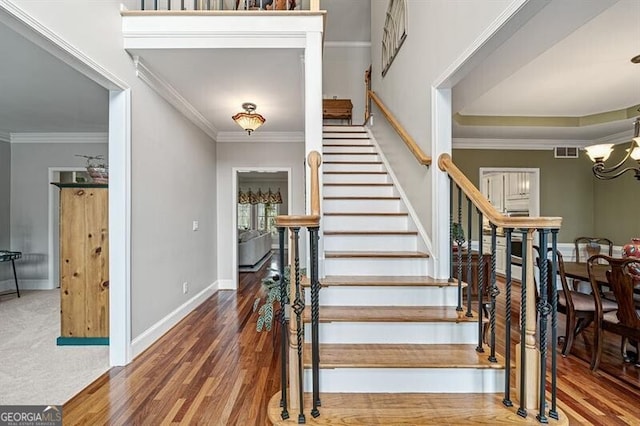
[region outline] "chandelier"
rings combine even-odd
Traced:
[[[241,127],[250,134],[263,124],[266,120],[262,115],[255,113],[256,105],[252,103],[243,103],[242,107],[246,112],[240,112],[231,117],[240,127]]]
[[[613,149],[614,144],[603,144],[591,146],[585,148],[587,154],[594,163],[592,169],[593,173],[598,179],[607,180],[616,178],[628,171],[633,171],[636,179],[640,180],[640,117],[637,117],[634,122],[634,134],[626,154],[622,160],[614,166],[606,167],[604,162],[608,159]],[[623,164],[630,158],[637,162],[638,167],[627,166],[623,168]]]

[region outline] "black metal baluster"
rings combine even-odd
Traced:
[[[527,299],[527,259],[528,255],[527,250],[528,244],[527,229],[523,229],[522,234],[522,267],[521,286],[520,327],[520,347],[521,351],[520,356],[520,390],[519,388],[520,404],[516,414],[522,417],[527,417],[526,402],[526,337],[526,321]]]
[[[466,317],[472,317],[472,260],[472,255],[471,244],[473,232],[472,225],[472,208],[473,206],[470,198],[467,197],[468,212],[467,225],[468,230],[467,235],[468,235],[467,250],[467,308]]]
[[[181,0],[180,10],[185,10],[185,0]]]
[[[455,238],[457,250],[457,259],[458,265],[457,269],[458,283],[458,303],[456,311],[460,312],[463,310],[462,305],[462,245],[464,241],[462,230],[462,192],[461,187],[457,186],[458,191],[457,202],[457,226]]]
[[[449,198],[450,202],[449,227],[450,225],[449,234],[449,246],[451,251],[453,247],[453,188],[454,184],[452,179],[449,179]],[[448,281],[450,282],[454,282],[453,276],[454,264],[453,255],[450,258],[450,275]]]
[[[506,269],[506,275],[505,279],[506,283],[505,306],[505,326],[506,330],[505,335],[505,395],[503,400],[503,404],[508,407],[512,407],[513,403],[510,398],[510,381],[511,359],[511,353],[510,349],[511,345],[511,308],[512,272],[510,267],[512,252],[511,248],[512,232],[512,228],[505,228],[506,244],[506,257],[509,265]]]
[[[282,407],[281,418],[286,421],[289,417],[287,402],[287,389],[288,385],[287,376],[287,355],[288,329],[286,321],[286,316],[285,309],[289,302],[289,297],[285,282],[284,272],[285,268],[285,257],[284,253],[285,247],[285,232],[286,228],[282,227],[278,227],[279,239],[279,265],[280,299],[281,300],[280,307],[281,312],[280,316],[281,336],[281,395],[280,406]]]
[[[306,422],[304,412],[304,375],[302,351],[303,339],[303,331],[302,316],[305,306],[300,287],[300,272],[299,249],[299,227],[294,227],[292,230],[294,234],[294,254],[295,288],[295,300],[292,306],[296,315],[297,335],[298,381],[298,385],[300,410],[297,423],[302,424]]]
[[[492,240],[491,266],[489,294],[490,298],[490,354],[488,358],[489,362],[497,362],[496,353],[496,298],[500,293],[496,283],[496,261],[497,252],[496,254],[497,240],[497,228],[495,224],[491,224]],[[506,268],[510,270],[510,261]]]
[[[159,10],[158,0],[154,0],[154,10]]]
[[[141,0],[141,10],[145,10],[145,0]]]
[[[552,250],[553,254],[552,261],[552,271],[551,275],[553,278],[552,304],[551,309],[552,321],[552,340],[551,344],[552,348],[551,383],[551,407],[548,416],[558,421],[559,417],[557,409],[557,338],[558,340],[557,331],[558,322],[557,317],[557,308],[558,292],[556,283],[557,275],[557,264],[558,260],[557,255],[557,243],[558,229],[551,229],[552,241]]]
[[[478,239],[479,243],[478,252],[479,252],[477,265],[478,271],[478,344],[476,351],[480,353],[484,353],[483,344],[483,303],[484,281],[484,267],[483,244],[483,215],[478,208],[477,210],[478,216],[478,233],[479,237]]]
[[[540,298],[537,308],[539,315],[540,355],[539,401],[539,412],[536,418],[541,423],[548,423],[548,419],[545,413],[546,409],[545,393],[546,389],[546,371],[547,349],[547,319],[550,312],[550,306],[548,302],[548,272],[547,239],[548,229],[539,229],[539,245],[541,252],[540,256],[541,260],[539,268],[540,278],[540,290],[539,288]]]
[[[318,268],[318,251],[319,227],[308,228],[310,239],[310,264],[311,296],[311,312],[312,358],[313,406],[311,413],[312,417],[317,418],[320,414],[318,407],[321,405],[319,393],[319,294],[320,286]]]

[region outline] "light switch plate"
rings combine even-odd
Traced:
[[[195,221],[194,219],[192,227],[193,231],[197,231],[199,228],[199,223],[196,219]]]

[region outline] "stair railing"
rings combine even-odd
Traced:
[[[319,292],[320,288],[318,254],[320,216],[319,168],[321,163],[321,155],[313,150],[306,159],[310,169],[311,194],[310,201],[310,215],[294,216],[276,216],[276,224],[279,234],[279,269],[280,277],[284,277],[285,269],[284,249],[285,231],[289,230],[290,244],[289,242],[290,288],[286,288],[285,280],[280,278],[281,314],[279,318],[281,334],[281,416],[283,420],[289,419],[289,409],[298,411],[298,424],[306,422],[304,406],[304,332],[303,315],[305,308],[305,299],[301,281],[299,249],[299,236],[300,228],[308,228],[310,257],[309,274],[311,293],[311,348],[312,370],[312,405],[311,414],[314,418],[320,416],[319,407],[321,403],[319,393]],[[288,305],[290,310],[289,328],[286,325],[285,310]]]
[[[448,174],[450,181],[450,240],[452,244],[452,253],[450,265],[450,281],[454,281],[454,271],[458,284],[458,311],[462,311],[463,287],[462,283],[464,256],[466,263],[466,277],[477,276],[478,345],[476,351],[484,354],[486,332],[489,331],[488,344],[489,353],[488,360],[493,363],[498,361],[496,351],[496,299],[499,294],[496,271],[498,262],[504,265],[505,295],[505,382],[503,404],[508,407],[514,406],[511,396],[511,338],[512,264],[514,259],[511,249],[514,235],[520,234],[522,238],[521,278],[520,343],[515,347],[519,357],[516,361],[516,396],[519,401],[518,415],[526,418],[529,410],[537,412],[536,417],[540,423],[548,423],[548,417],[558,419],[556,398],[557,290],[555,282],[549,282],[549,277],[556,277],[557,258],[551,259],[552,274],[548,274],[547,262],[542,262],[539,270],[540,296],[536,297],[534,235],[538,234],[540,247],[549,247],[548,238],[551,234],[551,248],[556,254],[557,236],[562,220],[558,217],[508,217],[498,212],[481,193],[455,165],[449,154],[442,154],[438,160],[439,168]],[[547,325],[550,314],[552,331],[551,346],[551,377],[550,404],[546,404],[546,376],[548,353]],[[497,237],[499,229],[503,230],[506,241],[505,254],[499,257],[497,247]],[[471,285],[466,285],[466,316],[473,316]],[[466,232],[468,244],[465,256],[464,249],[463,195],[466,202]],[[472,266],[472,250],[471,243],[475,234],[477,238],[477,262]],[[475,213],[477,217],[477,229],[473,227]],[[536,343],[536,326],[539,331],[539,341]],[[488,316],[489,323],[486,329],[484,316]],[[490,242],[486,246],[483,241],[488,238]],[[477,274],[471,274],[474,266]],[[456,213],[456,222],[454,222],[454,209]]]

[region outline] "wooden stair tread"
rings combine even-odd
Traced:
[[[320,368],[463,368],[486,369],[504,369],[504,358],[496,354],[497,362],[493,363],[488,360],[488,346],[483,353],[477,353],[475,344],[339,344],[335,343],[327,344],[320,343]],[[304,354],[304,362],[307,367],[311,367],[311,343],[305,343]]]
[[[325,156],[330,155],[379,155],[375,152],[323,152],[324,157]]]
[[[351,183],[324,183],[323,186],[337,186],[341,187],[346,186],[371,186],[375,187],[382,186],[393,186],[393,183],[379,183],[371,182],[373,183],[363,182],[353,182]]]
[[[457,282],[450,282],[446,279],[437,279],[427,276],[335,276],[327,276],[320,280],[323,287],[332,286],[416,286],[420,287],[429,286],[436,286],[440,287],[447,286],[457,286]]]
[[[322,214],[325,216],[408,216],[408,213],[404,212],[327,212]]]
[[[346,236],[351,235],[418,235],[417,231],[387,231],[365,230],[359,231],[324,231],[322,235],[342,235]]]
[[[357,164],[376,165],[380,165],[383,163],[380,161],[323,161],[323,164],[351,164],[349,165]]]
[[[320,306],[320,322],[445,322],[449,323],[472,322],[477,322],[478,318],[476,313],[471,317],[465,317],[465,311],[460,312],[456,311],[456,307],[434,306]],[[310,306],[306,306],[304,314],[304,322],[310,322]]]
[[[430,256],[426,253],[413,251],[325,251],[325,258],[427,258]]]
[[[399,200],[402,199],[398,196],[326,196],[322,198],[325,200]]]
[[[323,171],[323,174],[387,174],[387,172],[385,171]]]
[[[403,393],[399,394],[379,393],[320,393],[321,404],[319,417],[314,418],[308,413],[313,405],[311,393],[306,393],[304,397],[306,424],[313,426],[329,425],[334,426],[367,426],[388,425],[398,426],[437,425],[501,425],[522,424],[541,425],[536,419],[536,410],[528,410],[528,415],[525,419],[517,415],[518,401],[513,397],[513,407],[505,407],[502,402],[504,393],[471,394],[465,393],[448,394],[436,393]],[[290,419],[282,420],[281,415],[282,409],[279,404],[282,395],[278,392],[269,401],[268,416],[273,425],[282,426],[298,423],[298,411],[289,409]],[[559,420],[549,419],[549,425],[565,426],[569,424],[567,415],[559,409]]]

